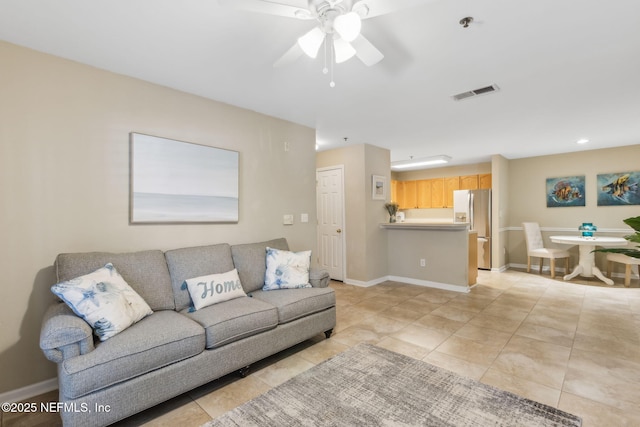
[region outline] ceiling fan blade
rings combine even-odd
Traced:
[[[374,65],[383,59],[384,55],[370,42],[363,36],[359,35],[351,44],[356,50],[356,55],[365,65],[370,66]]]
[[[434,0],[361,0],[354,3],[352,10],[360,15],[362,19],[370,18],[390,13],[399,10],[427,3]]]
[[[314,19],[308,8],[308,5],[306,1],[290,1],[284,3],[266,0],[218,0],[218,3],[223,6],[240,10],[267,14],[299,19]],[[295,4],[299,4],[299,6],[293,5]]]
[[[301,56],[305,53],[304,52],[297,42],[279,58],[273,65],[274,68],[284,67],[289,65],[297,60]]]

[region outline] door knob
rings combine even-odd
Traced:
[[[341,233],[343,231],[341,229],[337,229],[336,231],[337,233]]]

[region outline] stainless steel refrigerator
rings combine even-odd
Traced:
[[[477,232],[478,238],[478,269],[491,269],[491,190],[487,189],[481,190],[458,190],[454,191],[454,223],[469,223],[470,229]]]

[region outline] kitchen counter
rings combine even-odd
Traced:
[[[386,223],[379,224],[381,228],[390,229],[407,229],[426,230],[433,229],[431,230],[451,231],[455,231],[468,230],[468,223],[436,222],[416,222],[412,221],[410,222],[406,222]]]
[[[389,279],[409,283],[461,292],[468,292],[471,285],[475,284],[477,264],[470,268],[469,262],[471,257],[475,260],[476,256],[470,253],[470,245],[475,252],[477,243],[471,243],[469,238],[473,237],[472,242],[476,242],[477,234],[469,232],[469,223],[454,223],[450,221],[413,221],[380,224],[381,229],[387,230],[388,246],[388,259]]]

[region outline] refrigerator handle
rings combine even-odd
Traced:
[[[474,230],[475,229],[474,218],[474,194],[471,192],[468,193],[469,208],[469,212],[470,230]]]

